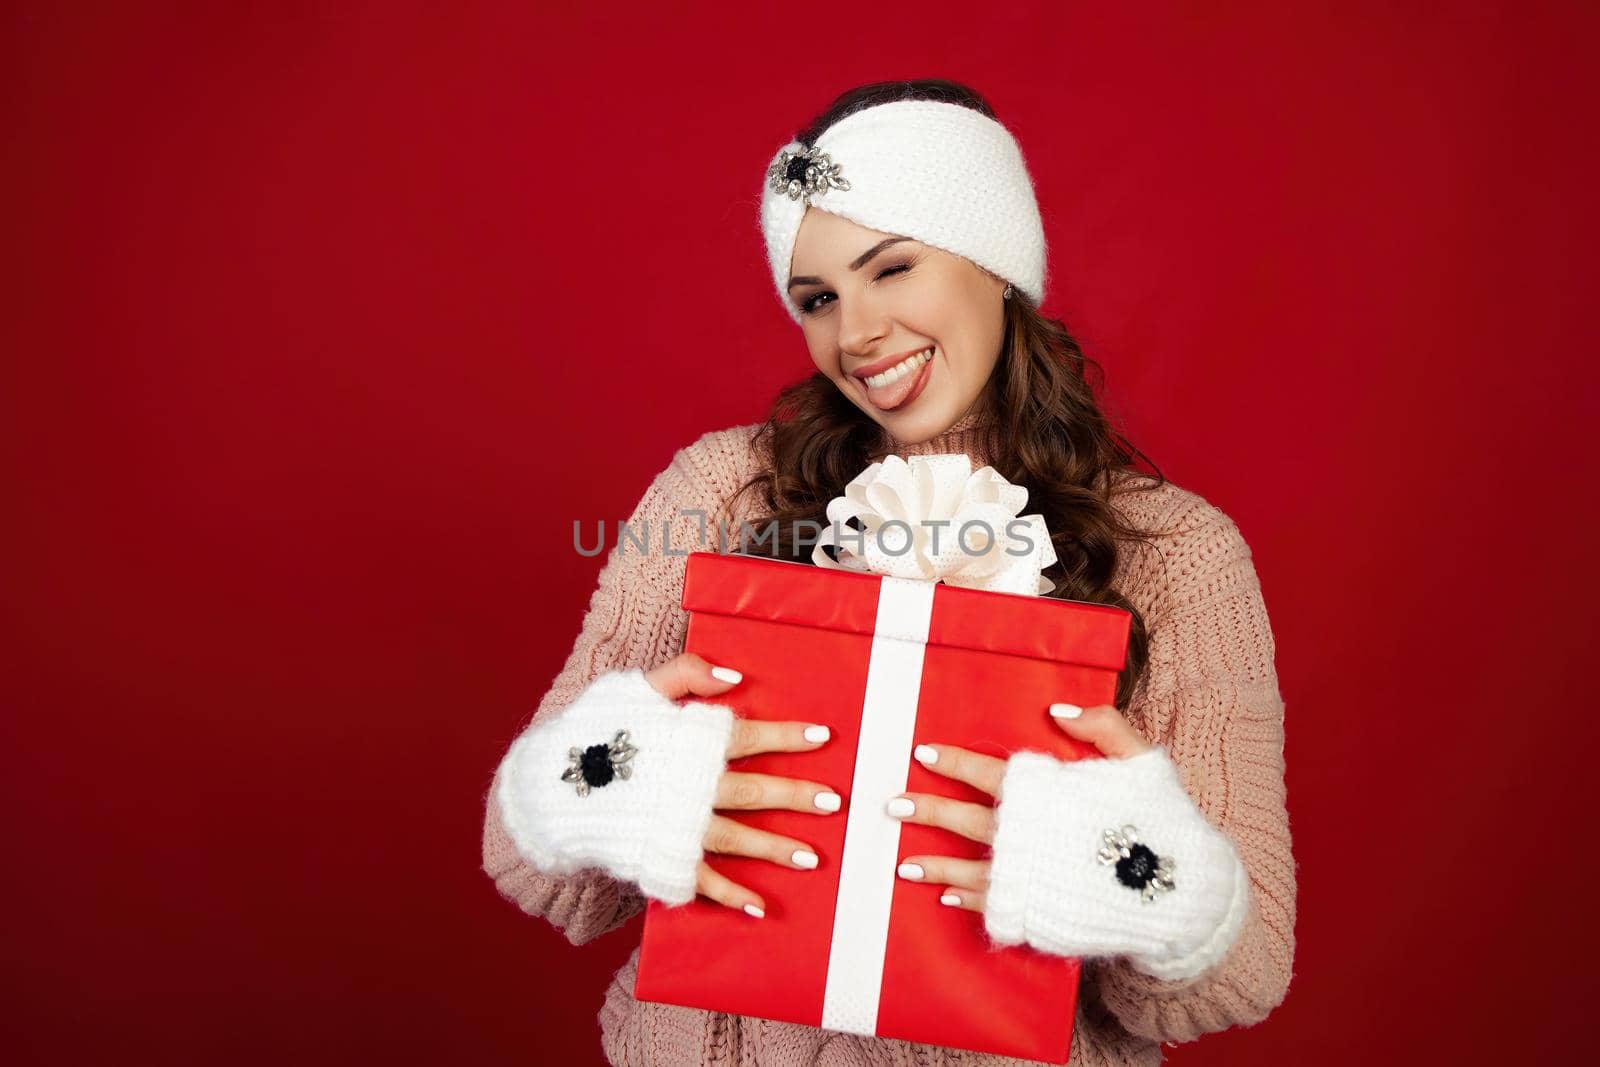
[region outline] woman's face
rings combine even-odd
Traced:
[[[813,362],[853,402],[901,443],[916,444],[936,435],[975,408],[998,359],[1004,332],[1003,282],[966,259],[922,243],[864,227],[824,211],[808,207],[798,231],[791,264],[790,300],[799,308],[804,335]]]

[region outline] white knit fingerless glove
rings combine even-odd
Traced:
[[[1247,909],[1248,877],[1228,837],[1207,822],[1183,788],[1164,749],[1156,747],[1131,758],[1062,761],[1038,752],[1020,752],[1009,758],[1000,789],[985,918],[986,931],[997,944],[1028,944],[1042,951],[1070,957],[1128,956],[1134,967],[1162,980],[1196,977],[1222,959],[1240,931]]]
[[[497,798],[507,833],[519,851],[535,868],[551,874],[566,874],[595,865],[621,879],[636,883],[646,896],[676,905],[694,899],[705,834],[711,822],[717,782],[726,766],[726,753],[734,713],[724,705],[693,702],[680,705],[651,688],[640,669],[600,675],[566,708],[530,726],[513,744],[501,765]]]

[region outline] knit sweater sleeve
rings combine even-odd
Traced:
[[[1259,1022],[1286,997],[1293,961],[1296,882],[1286,804],[1284,755],[1284,707],[1276,676],[1274,641],[1250,550],[1231,518],[1202,500],[1184,523],[1188,528],[1167,566],[1170,583],[1152,613],[1146,697],[1129,711],[1154,741],[1165,745],[1202,814],[1231,839],[1249,876],[1251,902],[1239,936],[1220,962],[1196,978],[1164,981],[1138,970],[1127,957],[1089,961],[1088,973],[1105,1005],[1130,1033],[1161,1042],[1188,1041],[1208,1032]]]
[[[534,722],[564,709],[602,673],[633,668],[650,669],[680,653],[688,622],[680,604],[687,552],[717,549],[716,511],[742,483],[749,465],[747,426],[707,434],[675,454],[670,465],[653,479],[625,524],[632,537],[620,531],[588,603],[578,638],[564,665],[532,716]],[[500,893],[527,913],[547,919],[574,944],[582,944],[625,924],[644,908],[645,899],[635,884],[620,881],[593,866],[562,877],[536,870],[517,851],[502,822],[496,795],[500,781],[497,773],[486,794],[481,863]],[[647,540],[643,550],[632,539]]]

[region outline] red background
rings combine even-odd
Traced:
[[[333,3],[132,8],[29,4],[3,16],[4,206],[9,283],[3,319],[4,639],[4,1058],[13,1063],[74,1060],[600,1062],[595,1011],[638,926],[579,949],[500,899],[476,865],[483,795],[495,764],[568,652],[601,561],[572,555],[572,520],[624,519],[654,473],[700,432],[758,419],[775,389],[810,370],[798,332],[776,304],[754,222],[758,184],[769,155],[840,89],[883,77],[952,76],[987,93],[1028,154],[1047,224],[1053,285],[1046,301],[1108,370],[1108,405],[1169,477],[1231,513],[1253,546],[1278,643],[1300,900],[1297,973],[1287,1002],[1264,1023],[1171,1050],[1177,1063],[1339,1062],[1376,1053],[1462,1063],[1567,1055],[1593,990],[1591,775],[1590,610],[1595,418],[1593,8],[1582,4],[1334,5],[816,5],[608,11]]]

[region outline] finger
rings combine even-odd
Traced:
[[[729,743],[727,755],[729,759],[765,752],[787,752],[808,751],[818,748],[830,738],[832,732],[826,726],[801,722],[760,720],[740,717],[736,719]]]
[[[950,887],[941,892],[941,903],[951,907],[982,913],[985,907],[986,899],[986,892],[979,890],[957,887]]]
[[[897,870],[898,876],[908,881],[938,883],[946,883],[953,889],[987,890],[989,882],[990,861],[966,859],[944,856],[911,856],[901,863]]]
[[[819,865],[819,858],[810,846],[797,840],[751,827],[732,819],[714,814],[703,841],[703,847],[708,852],[764,859],[789,869],[807,870],[814,869]]]
[[[891,815],[904,821],[939,827],[984,844],[992,843],[995,824],[994,808],[990,806],[959,801],[928,794],[906,793],[891,800],[886,810]]]
[[[761,897],[722,875],[702,860],[697,867],[697,892],[724,906],[744,911],[756,918],[764,918],[765,906]]]
[[[1006,761],[957,747],[947,745],[919,744],[913,753],[919,763],[938,774],[966,783],[992,796],[997,795],[1006,767]]]
[[[713,665],[697,654],[683,653],[644,673],[650,685],[663,695],[673,699],[691,695],[706,696],[718,695],[727,691],[742,680],[741,672],[725,667]]]
[[[1081,708],[1076,705],[1063,703],[1051,705],[1050,714],[1058,726],[1074,739],[1091,743],[1105,755],[1112,758],[1128,758],[1152,748],[1113,706],[1105,704]]]
[[[838,812],[842,805],[842,798],[829,788],[817,783],[770,775],[728,771],[719,778],[713,808],[740,810],[783,809],[819,814]]]

